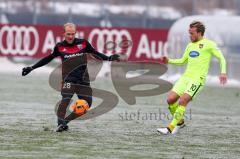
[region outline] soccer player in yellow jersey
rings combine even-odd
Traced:
[[[165,64],[183,65],[183,64],[187,63],[187,67],[184,73],[181,77],[176,83],[173,88],[170,92],[167,98],[167,102],[169,106],[170,113],[173,115],[173,119],[169,125],[165,128],[158,128],[157,131],[163,134],[176,134],[180,128],[184,126],[184,122],[183,118],[187,104],[193,99],[196,94],[200,92],[204,85],[206,77],[208,73],[209,66],[212,56],[216,56],[220,64],[221,72],[219,77],[220,83],[224,85],[227,81],[226,70],[226,62],[224,57],[214,42],[203,37],[205,31],[205,27],[203,23],[199,21],[193,21],[189,27],[189,34],[191,42],[187,46],[183,55],[181,59],[171,59],[167,57],[161,57],[161,61]]]

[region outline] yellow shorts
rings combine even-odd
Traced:
[[[183,95],[185,93],[189,94],[192,98],[196,96],[196,94],[198,94],[202,89],[205,83],[205,79],[203,78],[195,79],[184,76],[182,76],[175,84],[172,90],[172,91],[176,92],[179,96]]]

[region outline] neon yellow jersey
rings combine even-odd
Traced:
[[[216,43],[210,40],[204,38],[197,42],[192,42],[188,44],[186,48],[183,56],[179,59],[169,59],[168,63],[178,65],[182,65],[186,63],[188,63],[185,71],[183,75],[192,78],[196,78],[201,77],[205,79],[208,72],[209,67],[212,56],[213,54],[218,59],[220,63],[221,73],[226,73],[226,62],[224,57],[220,50],[217,47]]]

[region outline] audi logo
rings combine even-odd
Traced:
[[[21,55],[27,55],[31,56],[35,54],[36,54],[37,51],[39,46],[39,36],[38,32],[34,27],[30,26],[29,27],[25,26],[12,26],[4,25],[0,30],[0,53],[6,55],[14,55],[18,54]]]
[[[97,28],[91,31],[88,38],[89,38],[90,43],[95,43],[98,51],[103,52],[105,52],[109,55],[113,54],[114,52],[119,53],[124,53],[129,57],[132,47],[132,39],[130,33],[126,30],[125,29],[119,30],[115,29],[109,30],[105,29],[101,30]]]

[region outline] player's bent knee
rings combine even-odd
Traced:
[[[179,97],[179,96],[176,92],[172,91],[171,91],[168,96],[167,99],[167,103],[169,104],[173,104],[178,101]]]
[[[176,102],[177,100],[177,98],[173,97],[168,97],[167,99],[167,103],[170,104],[172,104]]]
[[[179,105],[186,106],[191,100],[191,98],[183,97],[181,97],[179,101]]]
[[[187,101],[181,100],[179,101],[179,105],[184,106],[185,106],[189,103]]]

